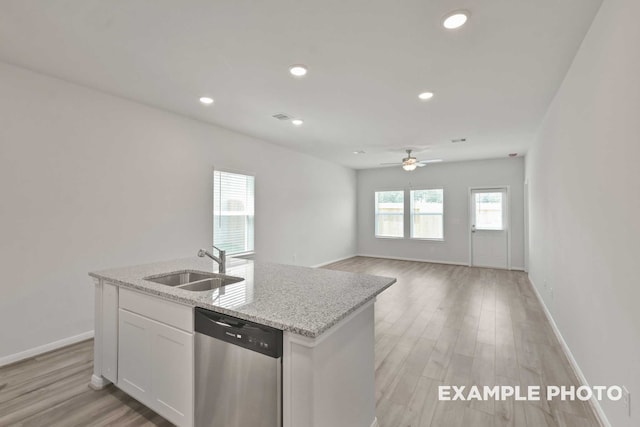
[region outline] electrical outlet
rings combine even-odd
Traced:
[[[623,393],[622,400],[628,417],[632,416],[631,415],[630,397],[630,393],[627,388],[623,386]]]

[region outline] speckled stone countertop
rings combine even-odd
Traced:
[[[92,272],[88,275],[124,287],[134,289],[169,300],[214,311],[313,338],[317,337],[397,281],[393,278],[329,270],[267,263],[255,263],[249,260],[227,258],[227,275],[245,278],[244,280],[218,289],[202,292],[193,292],[152,282],[145,278],[176,272],[218,272],[218,266],[207,258],[192,257],[184,259]]]

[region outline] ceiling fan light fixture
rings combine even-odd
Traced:
[[[405,163],[407,164],[403,164],[402,167],[405,171],[412,171],[416,169],[417,168],[417,164],[415,163]]]

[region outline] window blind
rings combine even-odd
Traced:
[[[213,237],[214,245],[230,254],[254,252],[254,218],[255,178],[252,176],[220,171],[214,171],[214,233]]]

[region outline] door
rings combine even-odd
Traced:
[[[508,269],[509,265],[508,246],[508,193],[507,188],[493,188],[491,189],[472,189],[470,193],[471,221],[470,233],[471,255],[471,265],[476,266]]]

